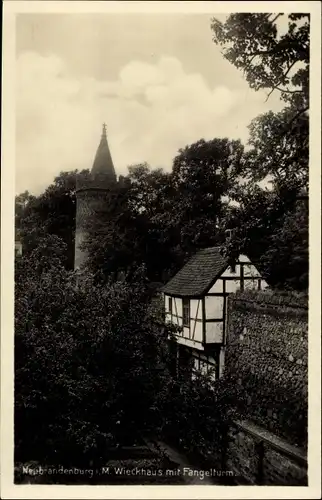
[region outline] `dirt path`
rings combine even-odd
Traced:
[[[162,441],[156,440],[155,444],[159,451],[166,455],[170,461],[177,465],[179,473],[185,484],[194,485],[216,485],[215,479],[204,475],[203,469],[202,469],[194,464],[192,464],[185,454],[184,454],[168,444]],[[150,446],[154,444],[149,443]]]

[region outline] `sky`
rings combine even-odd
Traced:
[[[200,139],[210,140],[216,137],[227,137],[247,142],[249,122],[255,117],[270,110],[277,111],[283,107],[278,95],[272,95],[266,103],[266,92],[256,92],[250,89],[242,73],[223,58],[220,48],[213,43],[210,25],[212,16],[208,14],[135,14],[106,13],[102,14],[18,14],[16,25],[16,194],[28,190],[35,195],[41,193],[60,172],[91,167],[100,138],[103,121],[107,124],[108,140],[117,175],[126,174],[128,165],[146,162],[153,168],[161,167],[168,172],[172,167],[172,162],[179,149]],[[214,13],[214,17],[224,20],[225,16]]]

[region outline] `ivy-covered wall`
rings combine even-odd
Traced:
[[[242,417],[248,419],[270,431],[293,445],[306,448],[307,444],[308,369],[308,302],[306,296],[286,292],[280,293],[269,291],[258,292],[246,291],[229,296],[228,305],[227,345],[226,346],[224,378],[232,383],[236,388],[235,400],[236,408]]]

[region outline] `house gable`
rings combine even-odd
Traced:
[[[178,345],[195,353],[203,353],[207,360],[212,359],[216,368],[215,377],[220,377],[223,371],[225,351],[227,319],[227,306],[228,296],[240,289],[245,290],[249,289],[258,290],[264,289],[268,286],[261,276],[260,272],[247,256],[241,254],[236,261],[234,268],[230,267],[226,258],[215,247],[200,252],[190,260],[162,290],[164,295],[166,320],[181,328],[176,338]]]
[[[256,267],[247,256],[241,254],[236,261],[234,269],[230,267],[216,248],[197,254],[198,259],[194,258],[183,269],[185,273],[178,273],[180,279],[170,280],[170,286],[166,285],[163,289],[165,300],[165,311],[167,319],[182,329],[178,337],[179,342],[202,350],[204,346],[225,344],[225,337],[227,309],[227,297],[238,290],[251,289],[256,290],[265,289],[267,285]],[[179,284],[183,285],[188,276],[187,269],[191,272],[199,269],[202,279],[196,282],[194,273],[191,277],[193,283],[185,288],[175,288]],[[219,256],[219,262],[215,267],[215,272],[210,272],[209,267],[210,262],[214,259],[215,255]],[[201,272],[200,264],[206,263],[207,276]],[[203,293],[200,293],[200,285],[202,281]],[[218,275],[218,268],[221,269]],[[199,295],[195,294],[198,290]]]

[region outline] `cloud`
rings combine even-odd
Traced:
[[[128,165],[145,160],[153,167],[163,166],[166,171],[171,169],[173,159],[179,148],[203,138],[224,137],[247,139],[247,126],[252,118],[269,109],[264,103],[265,95],[250,91],[245,83],[245,90],[231,90],[224,86],[210,87],[200,73],[187,73],[178,59],[164,56],[153,64],[133,60],[120,69],[117,81],[105,81],[87,77],[76,77],[70,74],[63,60],[55,55],[42,56],[34,52],[20,53],[17,64],[16,109],[17,120],[16,155],[16,191],[20,192],[26,189],[38,194],[51,183],[55,175],[64,170],[90,168],[96,151],[103,121],[107,123],[110,147],[116,169],[118,174],[126,173]]]

